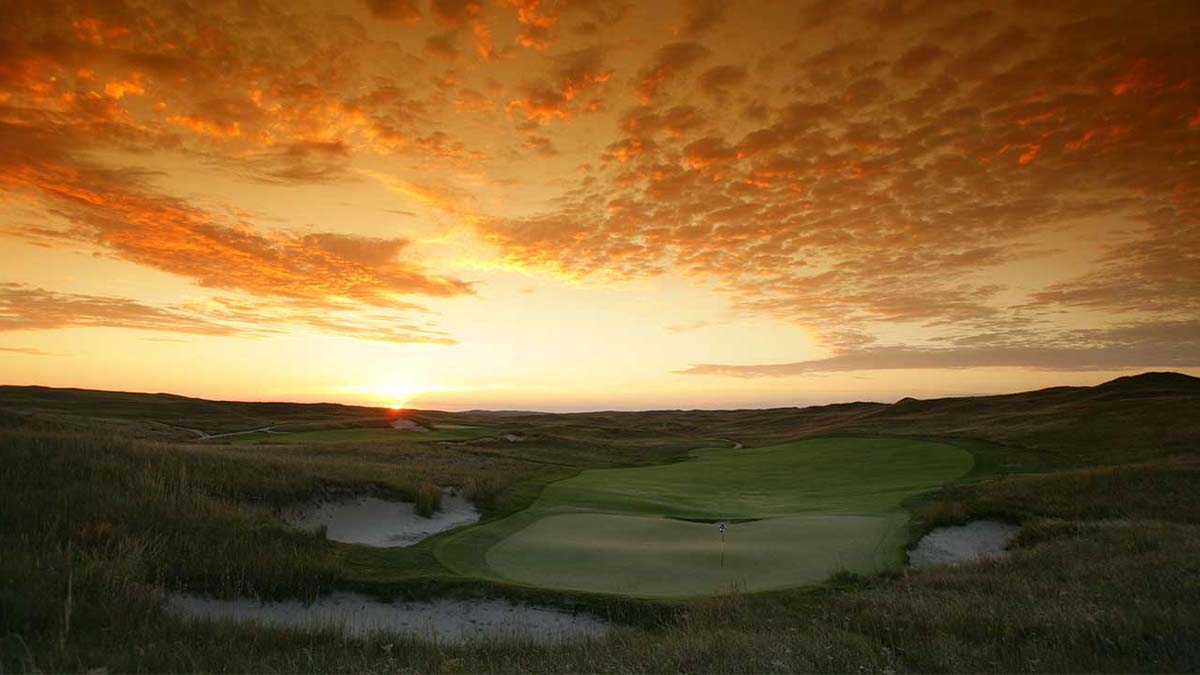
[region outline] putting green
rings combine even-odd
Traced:
[[[688,461],[643,468],[590,470],[551,485],[526,511],[449,536],[435,550],[447,566],[466,574],[553,588],[645,596],[678,597],[718,593],[735,588],[748,592],[820,582],[840,569],[869,574],[900,564],[908,515],[900,508],[904,499],[965,475],[974,463],[969,453],[953,445],[896,438],[821,438],[762,448],[697,450]],[[683,519],[721,519],[738,522],[728,525],[723,545],[717,525]]]

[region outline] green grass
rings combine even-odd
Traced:
[[[811,439],[760,448],[696,450],[690,460],[642,468],[597,469],[549,486],[541,499],[547,505],[610,511],[704,518],[757,518],[805,512],[876,513],[896,509],[908,495],[937,487],[966,473],[973,465],[972,455],[954,445],[900,438],[835,437]]]
[[[223,403],[177,397],[0,387],[0,672],[14,672],[654,672],[1200,672],[1200,420],[1196,382],[1149,376],[1137,380],[1006,396],[796,409],[503,416],[422,412],[423,423],[502,427],[525,434],[523,443],[481,439],[458,445],[398,441],[262,445],[197,444],[181,425],[215,433],[283,423],[298,430],[364,427],[387,422],[387,411],[326,406]],[[557,480],[586,478],[599,467],[680,466],[691,448],[717,446],[726,438],[763,446],[826,434],[879,434],[949,442],[970,451],[977,461],[966,477],[902,502],[915,512],[912,535],[940,521],[998,515],[1024,525],[1010,558],[953,568],[868,575],[836,574],[829,585],[676,601],[533,589],[501,581],[473,580],[443,566],[441,559],[469,560],[462,548],[487,550],[539,519],[531,507]],[[446,646],[403,639],[346,639],[334,633],[180,621],[161,612],[162,591],[182,587],[213,592],[298,597],[337,588],[393,596],[457,594],[512,597],[584,609],[621,622],[613,637],[598,644],[539,646],[494,642]],[[339,491],[373,491],[411,499],[421,482],[463,486],[486,507],[477,541],[452,533],[404,549],[373,549],[340,544],[281,528],[269,512],[273,505]],[[135,443],[129,438],[187,442]]]
[[[436,428],[432,430],[422,431],[387,428],[356,428],[285,432],[273,432],[261,431],[215,438],[205,441],[209,443],[224,443],[237,445],[254,444],[306,444],[329,443],[370,443],[404,441],[417,442],[452,441],[473,439],[488,436],[496,432],[489,429],[461,426],[457,428]]]
[[[690,460],[645,468],[595,469],[549,485],[529,508],[506,519],[456,533],[436,549],[440,560],[460,573],[553,588],[644,596],[675,597],[719,593],[735,589],[753,591],[821,582],[839,569],[870,574],[894,568],[901,562],[907,519],[899,509],[904,499],[967,474],[973,463],[970,453],[950,444],[906,439],[840,437],[808,440],[756,449],[709,449],[694,451]],[[681,519],[753,520],[728,527],[724,560],[718,527]]]
[[[572,590],[650,597],[684,597],[734,592],[750,592],[823,582],[839,569],[871,574],[894,568],[902,558],[904,514],[896,513],[885,516],[782,516],[728,526],[724,546],[716,525],[642,516],[584,513],[545,516],[488,550],[485,562],[497,575],[526,584]]]

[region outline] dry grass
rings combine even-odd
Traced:
[[[414,498],[416,511],[418,515],[428,518],[441,508],[442,493],[440,487],[430,482],[426,481],[418,484],[415,490]]]
[[[249,447],[136,443],[99,433],[67,434],[19,430],[0,431],[0,671],[58,671],[387,672],[1200,672],[1200,475],[1196,398],[1147,389],[1107,387],[904,407],[848,406],[816,410],[630,413],[513,418],[528,436],[527,442]],[[303,596],[343,585],[389,593],[445,592],[461,586],[506,595],[519,591],[452,578],[426,548],[372,550],[341,546],[281,527],[270,508],[334,489],[374,489],[415,499],[432,485],[459,485],[493,517],[525,507],[551,479],[570,476],[583,467],[664,462],[691,447],[725,445],[720,438],[784,440],[823,431],[972,435],[982,440],[958,441],[974,452],[981,468],[970,480],[913,504],[924,527],[986,515],[1018,521],[1024,526],[1015,554],[1003,561],[868,579],[844,576],[821,588],[669,604],[520,591],[532,600],[577,603],[628,624],[603,643],[548,647],[490,642],[455,647],[388,638],[347,641],[336,634],[180,622],[161,613],[163,590],[185,588],[216,593]],[[218,413],[222,424],[233,424],[241,410],[229,406]],[[263,415],[285,414],[285,409],[254,408]],[[12,417],[10,426],[28,427],[26,417]],[[122,397],[113,406],[142,405]],[[145,425],[145,417],[120,424]]]

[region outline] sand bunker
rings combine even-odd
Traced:
[[[1004,557],[1007,553],[1007,547],[1020,530],[1018,526],[991,520],[976,520],[960,526],[935,528],[919,540],[915,548],[909,551],[909,564],[915,568],[922,568]]]
[[[351,637],[362,637],[377,633],[384,633],[449,643],[502,639],[546,643],[604,638],[609,626],[591,615],[549,608],[521,605],[499,600],[446,600],[386,603],[357,593],[337,592],[319,598],[316,602],[307,605],[299,601],[262,602],[246,599],[222,600],[190,594],[168,594],[165,607],[168,614],[193,619],[253,622],[275,627],[336,629]]]
[[[441,509],[428,518],[417,515],[414,503],[385,500],[374,497],[363,497],[317,503],[283,511],[281,515],[288,524],[302,529],[313,530],[324,526],[328,540],[379,547],[409,546],[440,532],[478,521],[481,513],[458,490],[443,490]]]

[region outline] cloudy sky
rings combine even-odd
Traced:
[[[1200,4],[1189,0],[1116,2],[804,1],[460,0],[268,1],[3,0],[0,4],[0,382],[170,392],[217,398],[319,400],[427,407],[568,409],[759,406],[1022,390],[1055,384],[1086,384],[1144,369],[1200,370]]]

